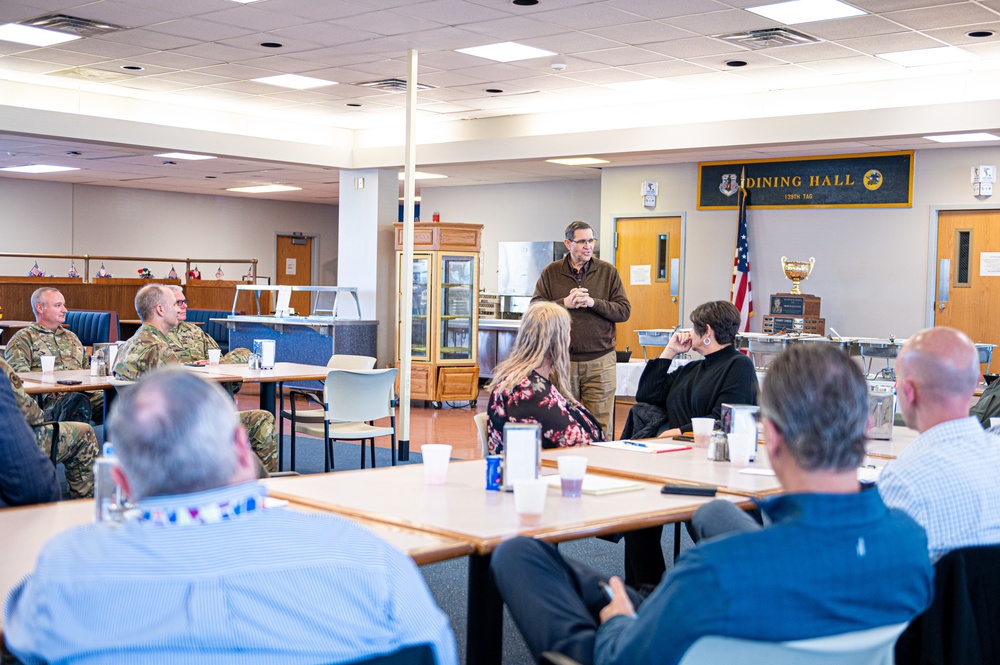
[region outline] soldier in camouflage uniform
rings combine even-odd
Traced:
[[[31,295],[31,307],[37,321],[14,334],[8,343],[5,352],[5,359],[16,372],[41,371],[41,355],[55,355],[55,370],[76,370],[89,369],[90,361],[80,340],[72,331],[62,327],[67,311],[63,295],[54,287],[41,287]],[[103,420],[104,395],[102,391],[91,391],[83,394],[89,399],[94,422],[100,424]],[[48,411],[60,400],[75,393],[48,393],[43,399],[42,408]]]
[[[99,452],[98,442],[93,429],[89,424],[74,422],[60,422],[56,458],[57,462],[64,464],[69,492],[73,498],[83,498],[92,497],[94,492],[93,463]],[[37,445],[47,456],[51,456],[51,450],[53,435],[53,426],[35,427],[44,421],[44,415],[34,398],[25,392],[21,379],[10,365],[0,358],[0,369],[10,380],[17,405],[34,432]]]
[[[207,362],[208,350],[220,348],[217,342],[199,326],[186,321],[188,302],[184,296],[183,289],[177,285],[166,286],[173,292],[179,309],[178,320],[178,325],[166,334],[171,341],[171,345],[174,352],[182,362],[188,363],[195,362]],[[220,362],[224,364],[246,364],[251,354],[250,350],[245,348],[237,348],[222,356]]]
[[[119,350],[112,374],[117,378],[127,380],[136,380],[145,372],[160,365],[182,362],[173,349],[168,333],[172,328],[177,327],[179,307],[171,290],[160,284],[151,284],[141,288],[135,299],[136,310],[143,324],[135,334]],[[277,471],[277,439],[273,415],[263,410],[239,411],[241,421],[246,429],[253,449],[267,471]]]

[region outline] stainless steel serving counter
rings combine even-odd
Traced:
[[[488,379],[493,378],[493,370],[498,363],[506,359],[509,355],[520,327],[520,320],[486,319],[480,318],[478,322],[478,338],[479,342],[478,361],[480,369],[479,378]]]

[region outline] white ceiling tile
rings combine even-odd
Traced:
[[[871,56],[860,56],[830,60],[801,63],[801,66],[821,74],[832,75],[896,70],[898,66],[885,60]]]
[[[916,30],[927,30],[960,26],[971,26],[979,23],[994,22],[999,18],[997,14],[972,2],[964,2],[940,6],[894,12],[884,14],[885,18]]]
[[[319,3],[315,0],[267,0],[267,7],[269,11],[300,16],[314,22],[320,22],[328,20],[342,18],[371,11],[371,7],[366,3],[359,3],[342,0],[323,0]]]
[[[643,48],[677,58],[687,59],[710,55],[717,55],[733,51],[733,45],[707,37],[696,37],[643,45]]]
[[[107,34],[100,38],[107,41],[133,45],[149,49],[168,50],[197,45],[201,43],[196,39],[165,34],[144,29],[131,30]]]
[[[492,65],[486,65],[479,67],[466,68],[458,71],[458,73],[478,79],[482,81],[501,81],[525,78],[528,73],[524,68],[515,66],[511,64],[496,63]]]
[[[658,62],[626,66],[624,69],[655,78],[664,78],[702,73],[706,72],[705,68],[687,61],[674,59],[666,59]]]
[[[859,54],[855,51],[830,42],[820,42],[816,43],[788,46],[766,50],[766,54],[774,58],[793,63],[801,63],[840,58],[853,57]]]
[[[242,60],[257,57],[258,53],[222,44],[208,42],[206,43],[197,43],[193,45],[174,49],[178,53],[225,63],[230,62],[238,62]]]
[[[565,32],[564,28],[529,18],[516,16],[508,18],[481,22],[462,26],[465,30],[494,38],[498,41],[522,41],[529,38],[557,34]]]
[[[634,47],[622,47],[605,50],[579,53],[574,57],[611,66],[622,66],[654,62],[662,60],[664,56],[662,54]]]
[[[120,81],[110,84],[116,87],[123,87],[150,91],[163,92],[170,92],[190,87],[184,84],[173,82],[167,80],[150,77],[140,77],[124,81]]]
[[[780,24],[753,13],[741,10],[727,10],[704,14],[698,14],[670,19],[670,25],[699,34],[715,35],[776,27]]]
[[[446,27],[442,23],[415,16],[411,16],[391,11],[381,11],[333,20],[328,23],[352,30],[357,29],[387,36],[399,35],[405,33],[416,32]]]
[[[873,13],[883,13],[895,11],[946,4],[954,0],[852,0],[851,4],[860,9]]]
[[[124,66],[135,66],[135,62],[131,60],[109,60],[89,65],[90,68],[105,71],[113,72],[119,74],[125,74],[131,77],[140,76],[147,76],[170,73],[173,70],[152,65],[145,65],[141,72],[135,72],[121,69]]]
[[[636,16],[627,12],[619,10],[604,4],[593,3],[569,8],[543,12],[537,15],[536,19],[579,30],[587,30],[600,27],[636,22]]]
[[[555,35],[519,40],[520,43],[537,48],[541,48],[561,54],[573,54],[579,52],[597,50],[621,46],[621,42],[611,39],[606,39],[591,33],[579,32],[564,32]]]
[[[794,26],[796,30],[826,40],[840,40],[852,38],[904,32],[905,28],[895,23],[878,16],[869,15],[835,20],[806,23]]]
[[[619,83],[639,80],[647,78],[627,70],[609,67],[605,69],[601,69],[578,73],[566,73],[564,77],[565,78],[595,85],[605,85],[613,83]]]
[[[918,33],[909,32],[893,34],[841,40],[841,44],[846,47],[863,53],[874,54],[907,50],[940,47],[942,43]]]
[[[20,72],[25,73],[32,73],[43,74],[64,69],[62,65],[44,62],[19,56],[6,56],[0,59],[0,69]]]
[[[83,39],[67,43],[58,47],[61,50],[90,54],[107,58],[126,58],[143,56],[156,52],[155,50],[135,45],[92,38],[93,39]]]
[[[174,71],[158,77],[166,80],[185,84],[189,86],[204,86],[220,84],[226,82],[227,78],[216,76],[212,76],[195,71]]]
[[[277,41],[282,42],[286,40],[300,40],[325,46],[335,46],[369,40],[379,37],[378,33],[362,30],[350,30],[340,27],[330,25],[325,23],[311,23],[289,27],[271,31]]]
[[[674,27],[663,22],[649,21],[640,22],[613,26],[593,28],[589,32],[599,36],[626,44],[638,45],[693,36],[691,32]]]
[[[394,11],[406,15],[454,26],[458,26],[470,23],[499,19],[509,17],[509,13],[479,4],[462,0],[435,0],[428,2],[420,2],[402,5]]]
[[[967,46],[976,46],[1000,42],[1000,16],[997,16],[998,22],[977,24],[976,26],[967,26],[924,31],[926,35],[947,44],[963,46],[968,51]],[[974,31],[992,31],[994,35],[987,38],[968,37],[967,32]]]
[[[177,19],[185,14],[171,11],[169,3],[165,3],[156,8],[112,0],[99,1],[75,9],[71,15],[81,18],[110,23],[128,28],[144,27],[170,20]]]
[[[208,42],[250,34],[255,31],[250,29],[234,26],[221,24],[199,19],[185,18],[160,23],[149,27],[149,31]]]
[[[200,73],[247,81],[258,78],[262,78],[274,75],[274,70],[269,70],[265,69],[234,64],[221,64],[197,69]],[[267,86],[271,88],[274,86]]]
[[[59,49],[48,48],[44,49],[36,49],[23,55],[37,61],[77,66],[86,65],[102,62],[107,60],[107,58],[81,53],[66,51]],[[3,60],[0,60],[0,67],[3,67]]]
[[[714,12],[727,9],[726,4],[712,0],[671,0],[667,2],[660,0],[609,0],[606,4],[610,7],[652,19],[661,19],[692,14]]]
[[[247,29],[256,32],[269,32],[276,29],[304,24],[306,20],[296,15],[275,11],[268,11],[267,3],[262,3],[258,5],[249,4],[239,5],[234,4],[230,7],[201,15],[205,21]]]

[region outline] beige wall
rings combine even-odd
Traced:
[[[928,319],[928,241],[933,208],[1000,207],[1000,194],[981,201],[972,195],[970,166],[1000,163],[1000,149],[946,149],[918,151],[915,156],[913,207],[896,209],[842,209],[750,210],[748,216],[755,315],[750,328],[759,332],[769,293],[787,291],[791,284],[781,273],[780,258],[784,255],[793,260],[817,259],[813,275],[803,285],[803,291],[822,297],[822,315],[842,336],[906,336],[925,326]],[[658,180],[660,193],[654,213],[685,215],[686,222],[685,259],[682,301],[684,317],[701,302],[729,298],[736,223],[736,211],[700,211],[696,210],[697,163],[645,167],[605,168],[602,172],[601,199],[602,237],[607,237],[613,230],[613,217],[647,213],[638,194],[642,181]],[[628,267],[618,267],[626,275]]]
[[[317,277],[320,284],[336,284],[338,206],[202,195],[0,178],[0,200],[5,204],[0,219],[4,252],[31,252],[221,258],[259,258],[258,274],[274,277],[275,236],[279,232],[299,232],[316,236],[319,247]],[[25,275],[33,262],[29,259],[0,259],[0,274]],[[108,263],[108,269],[117,277],[135,277],[140,263],[117,261]],[[39,266],[48,273],[65,277],[70,262],[40,258]],[[227,279],[237,279],[248,270],[248,264],[222,265]],[[156,276],[164,276],[171,266],[167,264],[148,264]],[[218,265],[200,264],[204,278],[213,278]],[[179,273],[184,265],[175,265]],[[82,274],[83,264],[76,266]]]

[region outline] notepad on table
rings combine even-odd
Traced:
[[[671,452],[683,450],[688,450],[692,447],[673,443],[646,441],[641,441],[620,440],[616,441],[593,442],[592,445],[601,447],[651,454]]]
[[[591,474],[585,474],[581,491],[585,494],[597,495],[643,489],[643,484],[625,479]],[[544,476],[550,487],[561,489],[561,480],[559,474]]]

